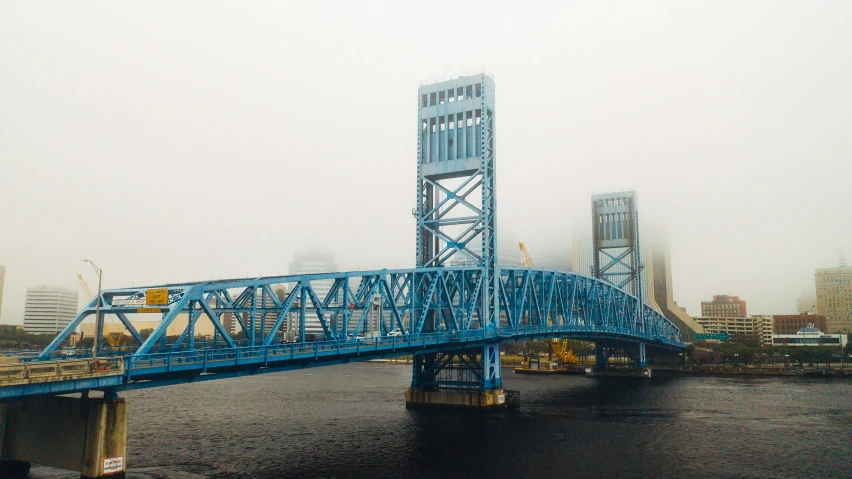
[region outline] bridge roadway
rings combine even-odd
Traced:
[[[127,390],[234,377],[249,376],[282,371],[423,353],[450,351],[480,347],[488,343],[561,337],[591,341],[615,341],[632,342],[638,339],[627,331],[611,331],[592,325],[586,326],[558,325],[553,327],[527,326],[515,331],[507,327],[490,332],[484,330],[428,333],[414,335],[282,344],[262,346],[156,353],[137,356],[131,355],[101,359],[99,365],[90,366],[85,372],[63,372],[65,368],[83,363],[89,365],[93,361],[85,359],[39,361],[4,367],[24,371],[29,366],[49,366],[57,372],[48,377],[42,374],[14,384],[0,385],[0,399],[9,399],[46,394],[64,394],[87,390],[110,389],[115,392]],[[648,345],[674,349],[672,345],[650,337],[644,338]]]
[[[320,274],[217,281],[107,290],[102,293],[101,315],[116,314],[139,345],[117,365],[114,358],[109,364],[111,373],[102,370],[106,361],[91,366],[90,374],[64,372],[68,363],[58,346],[88,316],[98,310],[94,299],[31,364],[57,365],[54,377],[23,378],[19,369],[0,375],[0,401],[46,394],[62,394],[94,389],[117,391],[256,374],[412,354],[467,350],[498,342],[559,337],[613,344],[643,344],[675,350],[682,349],[679,330],[660,314],[623,290],[598,279],[567,272],[512,267],[500,269],[499,324],[483,327],[484,318],[480,318],[482,271],[479,267],[430,268]],[[152,311],[145,301],[147,290],[168,289],[169,303],[155,309],[162,317],[158,328],[143,340],[125,314]],[[194,340],[193,326],[201,316],[213,321],[221,347],[210,347]],[[381,303],[380,336],[360,339],[350,339],[355,334],[368,331],[367,309],[376,302]],[[299,316],[299,343],[282,343],[279,333],[285,318],[291,311]],[[222,314],[231,312],[245,333],[249,344],[242,347],[223,327]],[[304,322],[309,310],[324,328],[324,339],[316,342],[306,341]],[[165,332],[180,312],[192,317],[179,339],[167,344]],[[318,297],[313,286],[320,281],[333,284],[324,298]],[[288,285],[286,298],[274,295],[270,285]],[[402,336],[386,336],[395,327],[401,331]],[[263,324],[266,315],[276,318],[274,324]]]

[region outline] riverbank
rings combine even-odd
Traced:
[[[688,376],[692,375],[711,376],[717,375],[722,376],[765,376],[788,377],[827,377],[852,378],[852,368],[816,367],[795,368],[752,366],[684,366],[672,367],[654,366],[652,368],[655,376],[660,375],[681,375]]]

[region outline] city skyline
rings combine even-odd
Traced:
[[[852,401],[852,272],[843,253],[852,252],[852,136],[852,63],[844,60],[852,43],[852,2],[795,0],[618,2],[544,0],[528,5],[506,2],[290,1],[129,3],[101,2],[0,2],[0,387],[0,477],[112,478],[141,476],[276,479],[287,477],[631,477],[705,479],[721,477],[839,477],[850,470]]]

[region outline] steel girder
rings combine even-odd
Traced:
[[[321,325],[325,341],[344,340],[355,333],[371,333],[377,336],[398,329],[403,336],[416,335],[432,331],[471,331],[495,329],[484,321],[482,298],[486,276],[483,267],[448,267],[335,273],[226,280],[103,290],[101,315],[116,315],[137,345],[130,348],[134,357],[156,352],[211,349],[211,345],[195,337],[194,331],[200,321],[209,321],[226,349],[277,344],[284,340],[281,333],[289,314],[292,330],[299,333],[294,339],[301,343],[306,342],[305,323],[310,320]],[[597,331],[619,334],[637,341],[656,341],[682,348],[679,329],[664,317],[635,297],[604,281],[574,273],[513,267],[496,270],[499,292],[499,331],[515,331],[520,335],[531,327],[544,328],[556,326],[593,327]],[[91,301],[38,356],[46,360],[87,317],[95,313],[95,301]],[[146,338],[142,338],[127,315],[146,313],[157,321],[157,328]],[[168,288],[168,304],[154,307],[145,304],[146,290],[155,288]],[[187,318],[177,339],[165,340],[169,327],[181,313]],[[222,321],[225,313],[233,313],[237,331],[245,338],[235,339]],[[330,280],[334,283],[324,296],[319,296],[312,284]],[[288,293],[280,299],[273,291],[273,286],[288,285]],[[370,325],[367,319],[371,305],[380,312]]]

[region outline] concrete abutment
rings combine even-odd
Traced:
[[[411,387],[406,392],[406,408],[453,407],[483,409],[497,409],[507,407],[506,391],[502,388],[487,390],[460,390],[442,389],[430,391],[419,388]]]
[[[46,396],[0,405],[0,421],[2,425],[2,437],[0,445],[0,470],[7,469],[6,477],[15,477],[31,463],[81,472],[81,478],[124,478],[126,466],[127,411],[124,399],[84,398]]]

